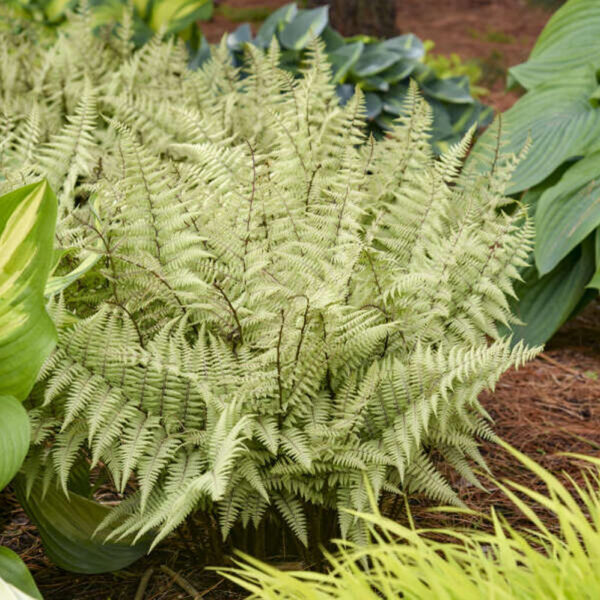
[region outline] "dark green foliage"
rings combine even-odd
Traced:
[[[544,343],[571,316],[597,295],[600,284],[600,183],[600,86],[598,76],[600,65],[600,3],[596,0],[569,0],[550,20],[538,40],[528,61],[510,69],[510,80],[526,89],[528,93],[503,115],[501,137],[506,150],[517,151],[530,140],[531,148],[511,179],[508,192],[516,193],[531,188],[523,198],[531,207],[536,219],[535,267],[530,267],[524,275],[525,282],[517,287],[519,302],[514,311],[525,323],[515,329],[516,337],[532,344]],[[490,131],[481,138],[473,154],[492,155],[496,131]]]
[[[357,86],[364,91],[370,129],[378,136],[391,129],[393,121],[402,114],[411,78],[416,81],[422,94],[433,109],[434,121],[431,141],[437,153],[446,151],[450,145],[459,141],[474,124],[485,125],[491,121],[492,110],[473,98],[470,89],[469,78],[465,76],[440,78],[432,67],[424,63],[425,49],[423,42],[413,34],[407,34],[383,41],[367,36],[345,38],[329,26],[327,6],[306,10],[298,10],[297,5],[293,3],[281,8],[269,16],[253,39],[249,24],[242,25],[226,38],[236,66],[241,66],[244,44],[251,43],[266,50],[275,37],[283,50],[282,66],[296,76],[300,74],[302,64],[306,57],[306,49],[315,36],[320,36],[325,44],[327,57],[332,66],[333,80],[343,104],[352,97]],[[211,49],[205,44],[191,61],[195,68],[210,56]]]

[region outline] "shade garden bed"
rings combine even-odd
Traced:
[[[559,474],[564,471],[577,479],[580,475],[580,465],[559,453],[572,452],[600,456],[600,303],[593,303],[583,314],[561,329],[542,355],[517,371],[509,371],[500,380],[494,393],[484,395],[483,404],[495,420],[495,431],[504,439],[554,473]],[[66,572],[51,564],[45,555],[35,529],[17,503],[9,488],[1,496],[0,517],[4,526],[0,541],[20,554],[31,570],[46,600],[129,600],[133,598],[145,573],[153,569],[144,600],[172,600],[192,597],[160,566],[165,566],[182,576],[200,593],[207,592],[204,598],[218,600],[243,598],[242,594],[215,573],[202,567],[202,552],[197,543],[198,531],[185,526],[149,556],[140,560],[124,571],[116,574],[81,576]],[[494,485],[486,485],[488,492],[483,492],[449,473],[453,484],[470,507],[486,514],[495,506],[513,526],[527,526],[527,521]],[[495,444],[484,443],[482,452],[496,477],[516,481],[530,488],[542,487],[537,478]],[[410,506],[416,525],[426,527],[450,526],[460,527],[481,526],[482,522],[473,523],[471,518],[428,511],[432,503],[424,499],[415,499]],[[273,562],[289,568],[300,567],[293,557],[274,557]],[[404,521],[403,511],[398,511],[397,518]],[[552,527],[553,520],[547,518],[547,524]]]
[[[600,303],[595,302],[558,332],[540,356],[517,371],[511,370],[504,374],[493,392],[486,392],[480,398],[483,406],[493,419],[495,432],[503,439],[566,481],[581,481],[581,465],[560,453],[571,452],[600,456]],[[18,553],[28,566],[46,600],[70,599],[77,600],[172,600],[179,598],[236,599],[246,595],[208,567],[203,558],[205,528],[193,516],[153,552],[122,571],[103,575],[76,575],[56,567],[46,556],[36,529],[18,503],[13,489],[9,487],[0,493],[0,542]],[[403,2],[398,5],[398,30],[436,41],[436,52],[456,52],[464,59],[476,59],[483,70],[482,84],[492,90],[483,100],[498,110],[505,110],[516,100],[518,92],[505,92],[503,88],[507,67],[525,60],[531,47],[550,14],[542,8],[520,0],[497,2],[482,0],[440,0],[439,5],[445,10]],[[479,489],[449,469],[445,475],[469,507],[486,514],[494,507],[514,527],[527,527],[527,519],[517,511],[494,483],[485,482],[485,490]],[[480,448],[495,478],[515,481],[530,489],[543,487],[532,473],[494,443],[484,441]],[[429,511],[433,502],[418,495],[410,498],[410,511],[418,527],[483,527],[485,523],[470,516]],[[284,546],[280,553],[268,559],[283,569],[320,568],[318,563],[301,563],[293,549]],[[239,23],[221,14],[202,26],[209,39],[215,42],[224,32],[234,30]],[[386,513],[401,522],[408,521],[404,507],[391,501],[382,503]],[[259,6],[257,2],[237,0],[220,3],[243,9]],[[108,503],[118,500],[113,491],[100,489],[96,497]],[[260,6],[276,8],[287,3],[277,0],[263,0]],[[555,524],[550,516],[541,511],[540,516],[552,530]]]

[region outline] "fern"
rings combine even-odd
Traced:
[[[404,113],[387,139],[377,143],[365,137],[364,99],[359,91],[345,107],[339,106],[321,45],[312,45],[303,79],[294,80],[277,68],[280,53],[275,43],[266,55],[248,47],[248,77],[240,82],[224,45],[200,71],[188,71],[183,47],[156,39],[136,53],[125,41],[116,48],[86,34],[85,15],[80,15],[47,51],[5,37],[0,47],[8,47],[1,73],[3,128],[1,188],[46,175],[61,193],[57,243],[65,252],[56,273],[71,270],[76,256],[100,255],[75,286],[50,301],[61,337],[30,399],[36,434],[25,475],[68,486],[70,470],[80,457],[106,471],[125,498],[104,525],[115,538],[156,530],[158,542],[197,509],[217,515],[224,538],[238,525],[255,527],[275,513],[305,545],[309,543],[308,509],[339,510],[342,535],[363,540],[364,528],[340,509],[368,510],[368,486],[380,499],[383,493],[424,492],[441,501],[459,501],[430,458],[435,449],[466,477],[473,478],[470,461],[482,462],[475,440],[493,435],[477,394],[494,385],[503,370],[532,358],[536,351],[499,336],[496,323],[513,323],[506,299],[530,249],[532,232],[524,210],[504,213],[503,187],[515,165],[514,157],[498,157],[489,177],[460,170],[470,140],[464,140],[438,161],[430,149],[431,110],[412,87]],[[16,68],[23,59],[31,68]]]

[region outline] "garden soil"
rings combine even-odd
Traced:
[[[570,475],[576,482],[581,480],[581,463],[560,454],[566,451],[600,456],[600,302],[595,302],[557,334],[538,358],[517,371],[511,370],[501,378],[494,391],[482,395],[481,402],[494,421],[496,434],[566,481]],[[0,542],[18,552],[28,564],[46,600],[132,600],[144,576],[150,576],[143,600],[170,600],[192,598],[191,585],[199,596],[208,600],[240,599],[243,595],[214,572],[203,569],[201,552],[186,529],[171,537],[151,555],[118,574],[87,576],[69,574],[52,565],[45,555],[35,528],[28,520],[8,487],[0,496]],[[412,31],[422,38],[436,41],[435,51],[446,53],[457,52],[463,59],[478,58],[484,69],[484,84],[492,90],[486,101],[502,111],[510,106],[518,96],[503,89],[506,68],[526,59],[535,40],[550,15],[548,11],[521,0],[431,0],[403,1],[398,6],[398,27],[400,32]],[[527,519],[512,506],[497,485],[487,481],[483,491],[452,473],[447,474],[467,505],[485,515],[493,506],[514,526],[528,526]],[[483,443],[482,452],[496,478],[515,481],[530,489],[545,490],[542,483],[495,443]],[[483,526],[485,521],[464,515],[451,515],[430,511],[431,504],[424,498],[413,498],[410,508],[417,527],[455,526],[464,527]],[[203,27],[211,41],[218,40],[223,33],[236,28],[238,24],[218,16]],[[286,3],[278,0],[227,0],[227,5],[241,7],[270,6],[277,7]],[[407,515],[401,510],[396,517],[403,522]],[[548,526],[554,526],[550,516],[546,515]]]

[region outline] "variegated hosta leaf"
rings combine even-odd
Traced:
[[[56,198],[46,182],[42,181],[19,189],[0,197],[0,395],[11,395],[22,402],[31,390],[40,367],[56,343],[56,335],[54,326],[44,307],[44,291],[53,256],[54,231],[57,211]]]
[[[28,569],[19,556],[9,549],[4,547],[0,546],[0,598],[3,600],[42,600],[42,597]]]

